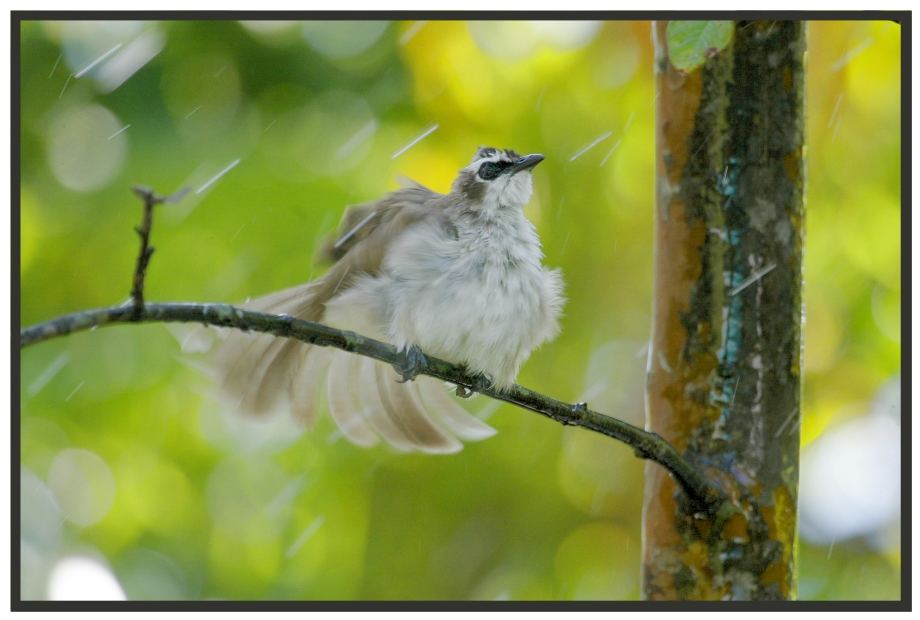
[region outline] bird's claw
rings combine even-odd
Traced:
[[[419,347],[412,345],[404,352],[405,362],[395,368],[402,378],[397,382],[402,383],[414,380],[416,376],[425,370],[429,368],[428,360]]]
[[[472,397],[475,393],[484,391],[494,386],[494,381],[491,376],[483,373],[473,375],[474,382],[472,386],[468,387],[461,385],[456,385],[455,393],[458,397],[466,399]]]
[[[491,375],[485,373],[481,373],[476,376],[476,383],[474,387],[476,391],[481,392],[487,389],[494,388],[495,382]]]

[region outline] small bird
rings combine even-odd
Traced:
[[[542,248],[535,228],[522,212],[533,192],[532,169],[545,158],[538,154],[520,156],[512,150],[481,147],[455,180],[449,194],[440,194],[414,182],[374,202],[347,209],[336,240],[324,246],[320,255],[335,262],[327,273],[318,279],[246,303],[245,308],[323,323],[389,342],[406,353],[416,370],[426,361],[422,352],[464,366],[500,390],[510,387],[532,350],[557,334],[563,287],[560,271],[544,268]],[[222,390],[242,411],[260,414],[284,408],[309,425],[315,418],[318,394],[325,388],[328,410],[344,436],[357,445],[370,446],[383,439],[398,450],[448,454],[462,449],[461,440],[480,440],[496,431],[460,407],[440,381],[423,375],[401,383],[393,367],[362,356],[268,335],[232,332],[218,350],[217,369]]]

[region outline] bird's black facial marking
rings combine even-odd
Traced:
[[[510,172],[513,174],[517,169],[513,167],[522,158],[516,152],[510,149],[498,149],[491,147],[480,147],[477,151],[473,159],[473,163],[487,158],[491,161],[485,161],[480,164],[473,177],[474,180],[489,181],[494,180],[503,174]]]
[[[509,164],[511,162],[493,162],[486,162],[481,165],[478,170],[478,176],[484,180],[492,180],[499,176],[502,172]]]

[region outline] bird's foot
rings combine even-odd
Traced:
[[[476,376],[476,383],[474,387],[476,391],[481,392],[487,389],[491,389],[495,387],[495,382],[491,375],[484,373],[482,373]]]
[[[403,383],[414,380],[416,376],[429,368],[428,360],[419,347],[412,345],[406,349],[404,355],[405,361],[395,368],[400,375],[402,379],[397,382]]]
[[[481,392],[494,386],[494,381],[491,376],[483,373],[474,376],[474,384],[469,387],[458,385],[456,386],[455,393],[458,397],[466,399],[472,397],[476,392]]]

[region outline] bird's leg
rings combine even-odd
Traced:
[[[415,345],[411,345],[404,352],[405,362],[396,367],[397,372],[401,375],[401,379],[398,383],[404,383],[415,379],[418,374],[428,368],[428,360],[419,347]]]

